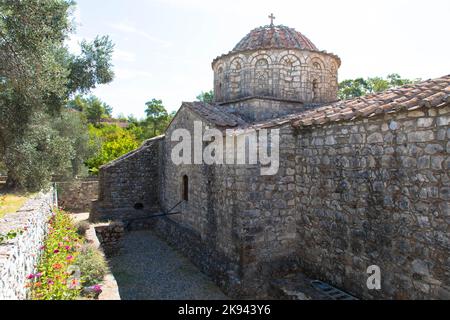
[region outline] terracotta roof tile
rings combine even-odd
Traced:
[[[437,79],[429,80],[413,85],[409,85],[402,87],[385,91],[381,93],[368,95],[362,98],[358,98],[351,100],[335,102],[335,103],[299,113],[290,117],[290,121],[294,127],[308,126],[316,124],[320,124],[347,119],[351,119],[361,117],[369,117],[376,114],[397,112],[401,110],[414,110],[422,107],[426,107],[430,108],[437,107],[450,103],[450,75],[448,75]]]
[[[233,50],[233,52],[258,49],[269,48],[298,49],[305,49],[314,51],[318,51],[317,47],[306,37],[302,34],[294,29],[280,25],[278,26],[266,26],[257,28],[253,30],[248,34],[237,44]]]
[[[320,51],[306,36],[292,28],[281,25],[266,25],[253,29],[243,38],[239,42],[233,49],[233,50],[225,54],[214,59],[213,64],[222,57],[240,52],[268,49],[296,49],[323,53],[335,57],[338,61],[339,65],[341,64],[339,57],[325,51]]]
[[[247,123],[237,116],[233,114],[223,111],[220,107],[214,106],[210,104],[196,101],[198,102],[183,102],[182,107],[188,108],[195,113],[206,120],[214,124],[219,127],[235,127],[240,125],[244,125]]]

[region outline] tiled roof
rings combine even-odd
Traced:
[[[432,108],[441,107],[450,104],[450,74],[440,78],[429,80],[413,85],[409,85],[349,100],[340,101],[322,106],[311,106],[306,110],[293,114],[252,124],[247,123],[237,116],[233,114],[225,112],[220,106],[214,106],[206,103],[198,102],[184,102],[183,105],[207,120],[220,127],[238,127],[244,130],[250,128],[258,129],[276,127],[289,123],[296,127],[304,127],[324,124],[346,120],[352,120],[360,118],[368,118],[385,113],[393,113],[405,110],[410,111],[423,107]]]
[[[233,50],[233,52],[250,50],[270,48],[295,49],[304,49],[314,51],[318,51],[318,49],[307,37],[294,29],[280,25],[278,26],[266,26],[257,28],[253,30],[248,34],[237,44]]]
[[[450,103],[450,74],[443,77],[426,81],[413,85],[409,85],[385,91],[381,93],[372,94],[362,97],[349,100],[341,101],[310,110],[291,116],[289,120],[294,127],[301,127],[315,125],[319,125],[344,120],[351,120],[364,117],[370,117],[384,113],[392,113],[404,110],[414,110],[422,107],[433,108],[443,106]]]
[[[203,118],[214,124],[219,127],[235,127],[247,123],[237,116],[233,114],[225,112],[219,107],[206,103],[196,101],[198,102],[183,102],[181,107],[186,107]]]
[[[241,52],[268,49],[297,49],[322,53],[333,57],[338,60],[340,66],[341,60],[337,55],[324,51],[320,51],[306,36],[292,28],[282,25],[274,26],[268,25],[266,26],[259,27],[251,31],[235,46],[233,50],[215,58],[212,63],[213,65],[221,58]]]

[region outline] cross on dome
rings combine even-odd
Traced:
[[[274,26],[273,20],[276,19],[276,18],[272,12],[269,16],[268,16],[271,21],[270,26]]]

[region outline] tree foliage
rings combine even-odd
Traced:
[[[167,111],[163,105],[161,100],[153,99],[146,103],[146,108],[145,112],[147,116],[147,121],[151,126],[153,131],[152,133],[155,137],[159,131],[160,132],[165,129],[165,125],[167,121],[168,115]]]
[[[97,154],[86,161],[86,164],[92,174],[98,174],[100,166],[101,166],[135,149],[140,145],[133,133],[128,130],[115,125],[104,125],[97,127],[93,125],[89,125],[89,132],[91,141],[91,145],[97,145],[101,147]]]
[[[59,174],[63,171],[70,170],[71,164],[78,163],[75,145],[55,125],[61,119],[61,114],[70,96],[78,92],[84,93],[99,84],[111,81],[113,77],[111,58],[113,46],[108,37],[97,37],[92,43],[82,42],[80,55],[72,55],[64,44],[73,27],[70,14],[75,3],[71,0],[29,0],[25,1],[1,0],[0,5],[0,78],[0,161],[4,163],[8,177],[7,186],[14,188],[38,189],[46,185],[52,174]],[[78,121],[66,116],[64,125],[67,130],[71,125],[73,133],[80,133]],[[85,138],[79,137],[79,142]]]
[[[209,90],[211,91],[203,92],[203,91],[195,98],[199,101],[207,103],[213,103],[214,101],[214,94],[213,90]]]
[[[370,77],[366,79],[360,78],[346,80],[342,81],[339,85],[339,92],[338,94],[340,99],[344,100],[363,96],[367,94],[380,92],[384,91],[388,89],[395,88],[401,86],[418,82],[420,79],[411,80],[409,79],[404,79],[399,75],[394,73],[387,76],[386,79],[379,77]]]
[[[112,108],[97,97],[92,95],[88,97],[84,97],[81,95],[77,95],[74,99],[70,100],[68,104],[68,108],[78,111],[83,113],[89,123],[96,125],[100,123],[103,118],[112,118]]]

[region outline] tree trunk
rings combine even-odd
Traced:
[[[5,187],[7,191],[18,191],[21,189],[20,186],[19,182],[14,176],[14,175],[9,172],[8,173],[6,182]]]

